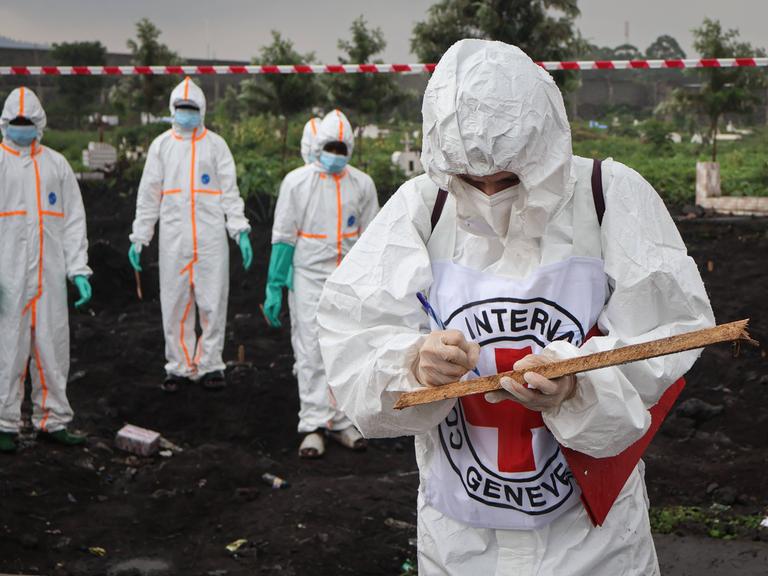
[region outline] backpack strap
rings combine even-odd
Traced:
[[[448,196],[448,192],[441,188],[438,192],[431,216],[431,231],[433,232],[440,218],[442,213]]]
[[[605,203],[602,178],[602,169],[601,167],[602,161],[594,158],[593,165],[592,176],[591,181],[592,191],[598,222],[601,226],[605,210]]]

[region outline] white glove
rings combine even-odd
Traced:
[[[462,333],[458,330],[434,331],[427,337],[419,351],[414,370],[417,379],[423,386],[441,386],[458,380],[476,366],[479,357],[480,347],[477,343],[467,341]]]
[[[533,372],[528,372],[523,376],[528,386],[527,388],[511,378],[505,376],[499,381],[504,390],[490,392],[485,395],[485,399],[491,404],[505,400],[514,400],[532,411],[557,413],[562,403],[573,396],[576,391],[576,377],[572,375],[551,380]],[[517,361],[512,368],[516,371],[521,371],[558,360],[546,351],[541,354],[531,354]]]

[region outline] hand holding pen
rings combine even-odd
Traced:
[[[417,297],[425,311],[440,329],[440,332],[432,332],[426,339],[419,352],[418,365],[416,371],[417,378],[421,384],[429,386],[439,386],[450,382],[462,377],[470,370],[480,377],[476,366],[479,356],[480,348],[477,343],[468,341],[460,331],[447,329],[442,321],[423,293],[417,293]]]

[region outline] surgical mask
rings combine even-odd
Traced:
[[[176,109],[174,115],[174,121],[181,129],[188,130],[193,130],[201,125],[201,115],[199,111],[190,109]]]
[[[346,166],[348,162],[348,158],[345,156],[334,154],[323,151],[320,155],[319,160],[320,164],[324,167],[325,171],[332,174],[340,173]]]
[[[37,128],[33,125],[8,125],[6,129],[6,136],[16,144],[23,147],[29,146],[37,137]]]
[[[476,235],[495,237],[502,239],[506,237],[514,203],[519,195],[519,185],[515,185],[491,195],[487,195],[470,184],[457,177],[452,179],[450,187],[457,199],[457,215],[460,225],[468,231]]]

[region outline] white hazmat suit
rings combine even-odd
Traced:
[[[92,275],[87,263],[87,241],[85,213],[79,187],[71,167],[62,155],[39,143],[46,125],[46,115],[36,95],[23,86],[12,91],[5,103],[0,121],[3,138],[0,153],[0,432],[18,433],[27,369],[31,371],[33,410],[32,423],[39,430],[52,433],[65,428],[74,415],[65,394],[70,358],[66,279]],[[9,122],[20,116],[31,120],[37,130],[37,140],[22,148],[6,137]]]
[[[250,226],[244,215],[244,204],[237,185],[235,161],[225,141],[202,125],[191,131],[182,131],[175,124],[172,128],[156,138],[150,146],[137,197],[136,215],[129,241],[146,246],[152,241],[156,221],[160,221],[159,258],[161,305],[165,338],[166,372],[171,375],[195,379],[225,368],[222,357],[225,335],[229,282],[229,252],[227,234],[236,241],[242,232],[250,232]],[[204,119],[206,103],[203,91],[187,77],[172,92],[169,106],[172,115],[178,103],[194,103]],[[196,313],[202,330],[199,339],[196,333]]]
[[[419,574],[547,576],[609,576],[658,574],[658,566],[649,526],[642,462],[634,470],[601,527],[594,527],[579,499],[580,491],[560,451],[560,445],[597,457],[615,456],[643,436],[650,423],[649,409],[669,386],[689,369],[699,354],[695,351],[578,375],[576,393],[556,413],[534,412],[511,400],[490,405],[481,395],[396,411],[392,408],[400,393],[421,387],[412,371],[429,326],[415,294],[423,291],[448,327],[481,345],[478,368],[482,376],[509,369],[522,356],[546,350],[562,359],[711,326],[713,317],[701,278],[660,198],[641,176],[618,162],[606,161],[603,166],[606,213],[599,226],[590,184],[592,161],[572,155],[570,130],[559,91],[550,76],[516,47],[489,41],[463,40],[446,51],[428,85],[423,102],[423,164],[428,174],[407,181],[388,203],[349,256],[327,282],[318,313],[322,350],[329,381],[339,404],[367,438],[413,434],[420,473],[418,504]],[[456,176],[489,176],[503,171],[517,174],[521,183],[488,197]],[[450,192],[442,216],[432,233],[430,222],[439,187]],[[587,337],[596,325],[604,336]]]
[[[306,165],[312,163],[315,159],[313,147],[322,119],[321,118],[313,117],[304,125],[301,142],[301,155]]]
[[[318,341],[316,314],[321,291],[327,278],[337,267],[376,215],[379,208],[376,189],[373,180],[365,173],[349,165],[337,174],[327,173],[317,161],[288,173],[282,183],[274,217],[272,244],[284,243],[294,246],[292,288],[289,294],[292,345],[296,361],[296,370],[300,393],[299,432],[306,433],[317,429],[342,430],[350,426],[350,422],[336,406],[327,383]],[[326,115],[320,124],[314,144],[314,156],[318,158],[325,144],[339,140],[347,146],[347,157],[351,156],[355,144],[351,126],[344,114],[336,110]]]

